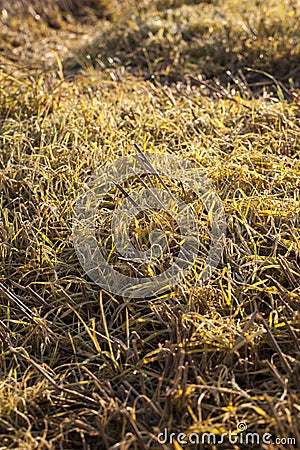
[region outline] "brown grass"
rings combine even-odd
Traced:
[[[299,447],[300,276],[299,249],[299,95],[296,42],[298,30],[299,3],[285,1],[287,15],[282,13],[282,2],[259,3],[246,15],[246,3],[232,2],[191,3],[170,2],[166,11],[157,2],[157,11],[145,0],[137,12],[132,1],[105,5],[105,11],[114,11],[109,21],[94,9],[82,21],[67,2],[45,2],[64,26],[52,30],[47,18],[35,20],[31,11],[9,9],[3,17],[0,84],[0,292],[1,334],[0,440],[2,449],[173,449],[188,448],[178,443],[160,445],[156,437],[166,428],[172,433],[227,433],[237,431],[237,423],[246,422],[250,432],[272,433],[274,444],[257,446],[252,448],[291,449]],[[102,290],[89,279],[80,266],[71,239],[72,215],[82,184],[98,169],[121,156],[136,153],[134,143],[150,151],[174,154],[204,168],[225,206],[228,227],[224,255],[215,273],[204,285],[199,282],[200,260],[182,283],[163,295],[147,299],[122,298]],[[226,442],[222,448],[209,443],[202,448],[244,449],[250,446]],[[140,220],[134,227],[142,246],[145,237]],[[191,36],[167,33],[172,25]],[[202,225],[203,242],[209,239],[209,225]],[[275,438],[295,439],[295,443],[275,443]],[[175,194],[183,197],[183,190],[170,182]],[[246,47],[246,33],[258,36]],[[109,198],[120,199],[123,193],[115,189]],[[264,51],[265,62],[257,58],[258,51]],[[167,50],[165,54],[165,41],[173,39]],[[270,48],[268,41],[271,31],[274,40]],[[226,31],[226,22],[237,28]],[[193,60],[194,49],[202,53]],[[68,19],[62,12],[68,4]],[[208,12],[199,22],[202,9]],[[86,12],[93,4],[86,1]],[[248,65],[257,72],[246,71]],[[62,70],[69,63],[68,73]]]

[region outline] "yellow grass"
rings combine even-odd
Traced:
[[[166,429],[176,434],[241,432],[237,424],[247,423],[247,431],[272,434],[273,445],[260,444],[257,448],[291,449],[299,447],[300,278],[299,255],[299,154],[299,1],[170,1],[165,2],[99,1],[66,1],[29,2],[5,2],[1,5],[0,140],[0,312],[1,361],[0,366],[0,449],[176,449],[188,447],[179,443],[159,444],[157,436]],[[72,216],[81,187],[96,170],[122,156],[136,153],[134,144],[151,152],[174,154],[203,168],[224,204],[227,221],[226,251],[213,275],[204,285],[199,282],[201,257],[184,281],[162,295],[146,299],[133,299],[115,296],[93,283],[81,268],[72,243]],[[133,228],[140,246],[146,245],[144,217],[138,218]],[[200,223],[204,249],[209,243],[209,225]],[[166,180],[173,193],[185,198],[185,189]],[[109,199],[111,209],[123,196],[117,187]],[[109,214],[99,211],[99,236],[102,224],[111,222]],[[134,276],[138,268],[122,263],[123,269]],[[285,443],[275,443],[275,438],[296,439]],[[226,442],[232,449],[250,447]],[[138,267],[145,273],[160,268]],[[129,182],[123,189],[135,189]]]

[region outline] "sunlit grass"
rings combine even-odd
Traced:
[[[70,12],[68,21],[58,16],[57,1],[54,6],[56,20],[65,22],[54,34],[45,17],[39,20],[8,12],[1,19],[9,32],[1,52],[0,95],[1,143],[0,166],[0,264],[1,358],[0,421],[1,448],[109,449],[119,442],[121,448],[168,448],[155,443],[158,433],[167,427],[171,432],[202,433],[215,429],[220,433],[234,431],[238,422],[247,422],[248,430],[299,439],[299,234],[299,178],[300,174],[298,56],[299,3],[275,1],[259,3],[248,12],[246,2],[192,2],[170,1],[168,10],[143,1],[135,10],[133,2],[126,2],[121,14],[117,4],[105,4],[107,14],[87,13],[84,20]],[[201,257],[184,281],[165,293],[149,299],[122,298],[101,290],[86,275],[78,262],[71,238],[73,210],[82,186],[93,173],[119,157],[137,152],[134,144],[151,152],[174,154],[203,168],[223,202],[227,219],[227,234],[224,255],[215,273],[204,285],[200,281]],[[177,248],[176,224],[166,214],[160,213],[150,219],[141,215],[131,226],[131,239],[144,250],[148,247],[147,233],[160,223],[171,235],[170,253]],[[114,188],[100,212],[97,231],[111,251],[108,232],[112,210],[123,197],[122,189]],[[183,187],[165,179],[172,191],[201,213],[201,206]],[[136,277],[138,270],[151,276],[151,271],[160,269],[166,261],[158,261],[154,268],[146,261],[143,267],[130,265],[119,267]],[[203,249],[209,240],[209,225],[199,221]],[[128,191],[144,188],[140,180],[121,186]],[[74,37],[74,29],[84,34]],[[20,46],[12,44],[18,37]]]

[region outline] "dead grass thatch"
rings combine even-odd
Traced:
[[[97,21],[97,28],[104,27],[102,47],[116,56],[97,65],[94,53],[71,78],[65,77],[62,61],[66,55],[66,48],[87,48],[74,42],[71,25],[54,35],[45,22],[45,35],[38,38],[37,28],[24,35],[13,26],[1,51],[4,64],[0,76],[0,218],[0,344],[1,348],[0,439],[2,449],[181,449],[180,443],[160,444],[157,436],[166,429],[171,433],[221,434],[242,431],[239,424],[246,423],[249,432],[272,433],[272,445],[260,444],[252,448],[291,449],[299,447],[300,275],[299,248],[299,91],[295,75],[288,82],[279,67],[278,77],[273,62],[291,50],[297,31],[298,4],[287,1],[288,17],[285,24],[289,40],[285,49],[281,41],[282,31],[273,29],[273,54],[266,56],[266,66],[251,59],[253,69],[264,71],[256,83],[270,82],[270,90],[267,85],[252,86],[239,52],[248,46],[232,33],[232,52],[236,62],[230,67],[233,79],[227,86],[222,78],[228,67],[226,44],[221,40],[218,47],[225,60],[212,53],[206,68],[218,65],[220,75],[208,81],[200,70],[203,58],[193,62],[190,51],[198,38],[204,45],[218,45],[209,40],[210,26],[220,30],[220,3],[184,5],[171,1],[169,10],[154,12],[146,1],[140,8],[146,23],[139,25],[132,1],[124,4],[124,15],[109,22],[104,18]],[[163,295],[145,299],[122,298],[101,290],[86,275],[78,262],[71,238],[73,210],[82,185],[94,171],[119,157],[136,152],[134,143],[149,151],[174,154],[204,168],[223,202],[227,219],[226,247],[218,268],[204,285],[199,282],[201,257],[183,283]],[[182,56],[175,62],[158,61],[152,73],[148,65],[158,58],[173,25],[191,34],[191,46],[174,32],[173,37],[177,44],[168,48]],[[281,2],[276,0],[260,31],[261,47],[271,52],[267,44],[271,23],[284,26],[280,14]],[[99,235],[104,236],[103,224],[110,223],[110,209],[122,196],[122,189],[114,189],[104,210],[99,211]],[[12,36],[35,40],[32,48],[24,41],[11,56]],[[141,246],[145,244],[144,218],[136,223],[134,230]],[[53,45],[56,54],[39,61],[37,56],[45,39],[47,50]],[[236,1],[227,5],[227,21],[235,22]],[[202,244],[209,242],[209,224],[201,222]],[[201,6],[211,11],[211,16],[197,24]],[[184,198],[184,188],[169,181],[171,191]],[[241,449],[250,446],[226,441],[224,448]],[[165,82],[159,76],[169,76],[168,67],[175,71],[176,78]],[[95,30],[93,21],[86,25],[78,24],[79,30]],[[257,16],[268,9],[265,3],[258,2]],[[249,57],[258,52],[258,42],[249,47]],[[136,184],[121,185],[130,192]],[[28,25],[31,20],[27,13],[22,20]],[[129,266],[125,269],[134,274],[136,268]],[[202,448],[218,448],[209,443]],[[192,71],[195,63],[200,72]],[[266,67],[275,70],[267,74]]]

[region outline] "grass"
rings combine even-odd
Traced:
[[[188,2],[169,0],[163,8],[161,2],[86,2],[79,15],[76,1],[48,1],[42,11],[36,2],[6,2],[1,8],[0,91],[1,148],[0,161],[1,340],[0,449],[181,449],[186,445],[158,443],[157,435],[165,429],[177,433],[234,432],[239,422],[247,422],[249,432],[272,433],[274,438],[296,438],[296,443],[259,444],[257,448],[283,449],[299,447],[299,364],[300,360],[299,223],[299,1],[241,2],[232,1]],[[205,284],[199,283],[199,262],[181,284],[167,293],[147,299],[122,298],[103,291],[86,276],[77,259],[71,238],[72,216],[81,187],[96,170],[119,157],[136,152],[134,143],[151,152],[170,153],[203,167],[223,202],[227,219],[226,247],[218,268]],[[141,220],[134,227],[141,246],[146,243]],[[122,198],[122,192],[114,189],[111,206]],[[209,226],[202,225],[203,241],[209,241]],[[240,449],[248,445],[228,443],[221,448]],[[183,198],[184,192],[169,181],[172,191]],[[111,219],[106,210],[100,225]],[[125,188],[134,190],[136,185],[128,183]],[[218,448],[209,443],[202,448]]]

